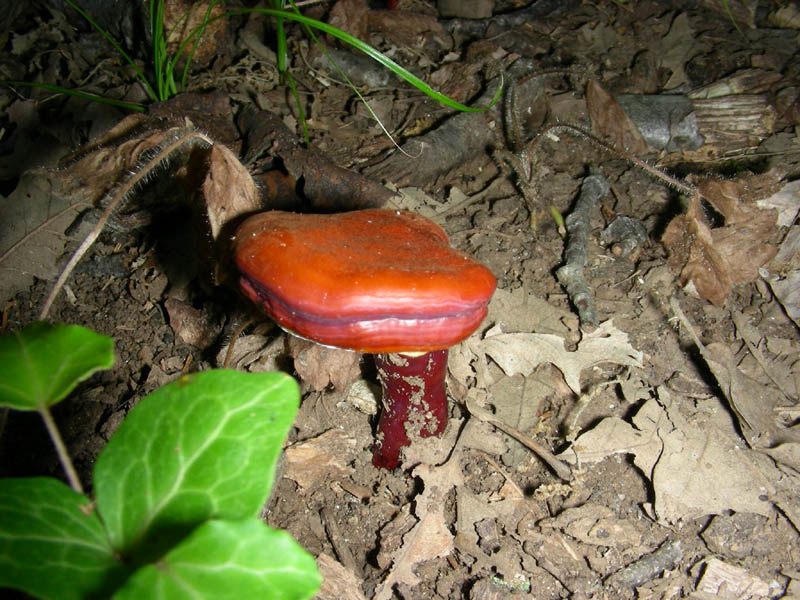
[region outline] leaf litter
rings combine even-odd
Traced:
[[[91,382],[61,414],[72,450],[87,466],[131,404],[155,386],[186,371],[226,364],[252,370],[290,369],[305,380],[305,399],[286,449],[283,476],[265,513],[270,523],[287,529],[316,555],[327,581],[320,597],[486,598],[529,591],[537,597],[732,597],[789,597],[797,588],[800,449],[796,435],[800,358],[796,159],[796,72],[786,58],[787,36],[775,29],[768,50],[753,53],[725,15],[706,9],[667,10],[652,2],[594,7],[565,3],[562,14],[525,19],[527,25],[484,39],[462,40],[464,20],[437,22],[434,6],[422,2],[402,20],[352,1],[341,5],[341,21],[453,93],[477,97],[500,73],[580,65],[584,77],[563,73],[519,83],[514,117],[529,116],[512,151],[529,162],[528,187],[499,167],[490,149],[508,144],[504,115],[511,102],[472,119],[442,119],[437,107],[402,89],[368,91],[390,128],[399,131],[415,160],[385,153],[390,146],[345,89],[327,79],[311,105],[313,143],[342,165],[332,168],[320,151],[305,151],[283,124],[296,123],[274,86],[274,68],[259,74],[257,61],[242,61],[240,70],[201,73],[221,93],[198,111],[201,95],[180,97],[155,119],[132,116],[59,166],[23,172],[0,206],[4,231],[0,252],[23,240],[30,263],[1,262],[3,288],[4,322],[13,328],[34,313],[69,250],[79,243],[115,188],[180,127],[197,127],[217,142],[210,151],[177,153],[131,195],[54,306],[54,317],[95,327],[118,338],[121,361],[106,378]],[[267,322],[240,328],[247,320],[230,296],[207,285],[230,272],[209,241],[224,240],[226,222],[263,205],[321,210],[353,208],[371,203],[414,210],[442,223],[457,246],[485,261],[501,280],[483,329],[450,352],[451,423],[445,435],[408,450],[401,473],[380,473],[371,467],[369,443],[375,402],[368,359],[306,354]],[[734,177],[720,171],[706,181],[691,177],[700,194],[679,199],[662,183],[630,170],[585,140],[569,140],[555,128],[524,157],[520,152],[547,116],[591,126],[629,151],[646,153],[612,95],[683,92],[725,82],[728,96],[744,93],[730,86],[747,79],[752,106],[775,101],[772,111],[741,114],[761,118],[758,137],[716,132],[696,151],[648,156],[650,165],[734,155],[741,160],[764,139],[763,165]],[[555,276],[565,242],[546,217],[546,206],[567,216],[588,165],[601,168],[612,188],[588,222],[586,278],[601,317],[598,329],[582,327]],[[619,215],[639,219],[649,239],[628,256],[616,256],[597,234]],[[3,452],[42,457],[35,465],[4,461],[5,469],[29,474],[49,468],[20,421],[13,421],[0,440]],[[180,234],[185,220],[155,210],[161,200],[206,209],[196,226],[205,242]],[[14,33],[19,55],[26,58],[41,38],[34,27]],[[200,266],[167,268],[184,238]],[[246,108],[234,124],[231,107],[251,97],[282,115]],[[391,184],[388,189],[341,167],[353,167]],[[772,551],[765,554],[748,541],[754,530]],[[30,121],[31,100],[11,112]],[[752,13],[754,43],[764,26]],[[420,141],[428,143],[425,158],[413,154]],[[307,81],[314,86],[324,75],[309,70]],[[100,269],[114,257],[124,270]],[[748,55],[750,70],[730,58]],[[80,56],[78,44],[65,49],[66,56]],[[48,220],[66,207],[63,223]],[[455,152],[436,144],[457,140]],[[695,103],[708,111],[710,95]],[[262,27],[250,21],[249,36]]]

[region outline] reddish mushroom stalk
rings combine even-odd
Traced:
[[[448,348],[468,337],[482,323],[497,282],[487,268],[469,256],[450,247],[446,233],[432,221],[407,212],[375,209],[328,215],[309,215],[272,211],[252,216],[240,225],[234,237],[235,262],[242,275],[240,283],[243,292],[289,332],[321,344],[376,354],[376,362],[384,393],[384,410],[379,421],[373,462],[377,467],[394,468],[399,464],[399,451],[415,437],[441,436],[447,421],[447,402],[444,382]]]
[[[445,383],[448,350],[439,350],[416,356],[398,353],[388,354],[376,354],[374,358],[383,392],[383,408],[377,428],[376,443],[373,452],[373,464],[378,468],[395,469],[399,464],[399,454],[402,447],[411,445],[409,434],[421,437],[440,436],[446,428],[448,413]]]

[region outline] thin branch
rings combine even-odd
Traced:
[[[547,126],[532,140],[528,148],[529,155],[532,156],[534,148],[543,137],[558,131],[565,131],[581,137],[609,152],[619,155],[650,174],[668,184],[681,193],[691,196],[699,193],[696,188],[682,181],[651,165],[623,149],[602,140],[591,132],[577,125],[562,123],[556,123]]]
[[[568,241],[564,252],[565,262],[556,272],[557,279],[566,290],[577,311],[582,324],[598,325],[598,318],[593,298],[586,281],[584,270],[588,256],[587,246],[588,242],[590,219],[598,202],[609,192],[610,186],[606,179],[598,174],[592,174],[585,179],[573,211],[566,219],[566,226],[568,233]]]

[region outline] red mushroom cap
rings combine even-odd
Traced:
[[[469,336],[485,317],[488,303],[496,286],[496,280],[487,268],[467,255],[450,247],[446,233],[436,224],[425,218],[408,212],[375,209],[328,215],[302,214],[274,211],[257,214],[243,222],[236,232],[234,242],[235,261],[242,275],[240,283],[244,292],[286,330],[322,344],[372,353],[426,351],[448,348]]]

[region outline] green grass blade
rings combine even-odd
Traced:
[[[109,34],[93,20],[90,16],[71,0],[65,0],[66,3],[75,10],[96,30],[108,41],[133,68],[139,81],[143,84],[151,98],[155,99],[157,97],[152,87],[143,73],[135,62]]]
[[[19,332],[0,337],[0,405],[22,410],[39,410],[57,403],[69,394],[77,384],[98,370],[110,368],[114,363],[113,339],[79,326],[53,325],[42,322],[37,322],[27,326]]]
[[[338,65],[334,59],[330,56],[325,47],[316,36],[308,25],[304,25],[307,33],[312,40],[333,66],[341,78],[343,78],[350,88],[354,92],[383,132],[400,152],[406,153],[399,145],[378,116],[374,111],[367,100],[361,93],[349,77]],[[308,135],[305,120],[302,120],[307,144],[311,144]],[[292,7],[296,14],[300,14],[293,0],[290,0]],[[300,103],[298,95],[297,100],[299,108]]]
[[[70,600],[106,597],[126,578],[128,571],[115,557],[102,525],[88,498],[74,492],[61,482],[50,478],[0,479],[0,588],[13,587],[41,599]]]
[[[149,565],[139,570],[114,597],[115,600],[165,600],[175,598],[212,598],[216,599],[263,598],[289,600],[302,600],[313,597],[321,582],[314,559],[286,532],[271,529],[257,518],[243,520],[214,520],[201,525],[185,540],[155,565]]]
[[[180,58],[183,54],[188,44],[191,42],[192,46],[187,56],[183,71],[181,78],[180,89],[185,89],[186,81],[188,77],[189,68],[195,52],[208,24],[215,20],[211,18],[211,12],[215,6],[219,3],[219,0],[215,0],[208,5],[203,21],[199,27],[194,30],[183,40],[173,58],[169,63],[169,69],[171,74]],[[187,18],[190,13],[191,9],[181,17],[181,20]]]
[[[118,107],[133,111],[144,112],[145,108],[142,105],[112,99],[86,92],[43,83],[34,82],[12,81],[0,80],[0,85],[12,87],[30,87],[42,89],[57,93],[65,94],[95,102],[101,103]]]
[[[357,38],[339,29],[321,21],[285,10],[256,8],[254,9],[240,9],[229,11],[215,18],[257,13],[297,22],[331,35],[360,50],[372,58],[404,80],[430,97],[447,106],[465,112],[478,112],[483,111],[495,104],[502,94],[502,84],[498,89],[487,107],[472,107],[464,105],[433,89],[421,79],[411,73],[376,49]]]
[[[288,84],[291,92],[296,104],[304,138],[306,145],[310,145],[310,137],[303,107],[302,102],[293,77],[287,70],[284,74],[286,83]]]
[[[163,101],[169,97],[168,87],[165,72],[165,64],[167,60],[166,45],[166,41],[164,36],[163,19],[163,0],[150,0],[149,5],[150,28],[151,32],[153,47],[153,65],[156,88],[156,100]]]
[[[299,403],[297,382],[281,372],[253,374],[221,370],[190,375],[161,388],[143,400],[133,409],[96,461],[94,479],[97,506],[113,545],[131,564],[140,565],[162,555],[204,521],[213,518],[239,519],[257,515],[269,493],[277,459]]]

